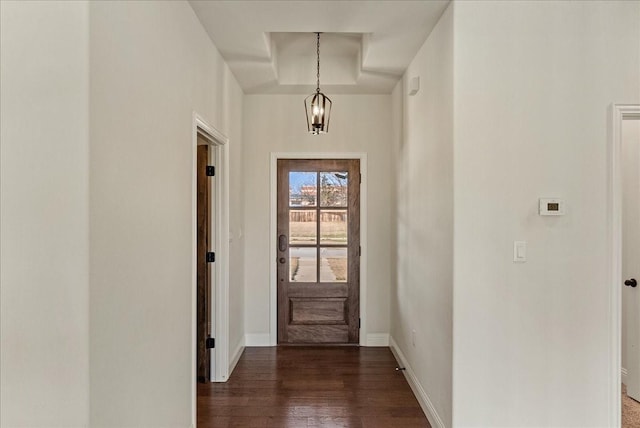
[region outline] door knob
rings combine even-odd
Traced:
[[[629,286],[635,288],[637,286],[637,282],[636,279],[632,278],[631,279],[625,280],[624,284],[627,286]]]
[[[284,257],[280,257],[282,258],[279,258],[279,261],[282,265],[283,264],[287,261],[286,260]]]

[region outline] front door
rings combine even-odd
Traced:
[[[278,237],[277,241],[278,303],[278,344],[328,344],[332,343],[359,344],[360,210],[360,160],[347,159],[331,160],[314,160],[280,159],[278,163]]]

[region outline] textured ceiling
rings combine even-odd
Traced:
[[[393,1],[243,1],[239,0],[225,1],[190,0],[191,5],[213,42],[218,48],[246,93],[310,93],[315,89],[316,73],[316,41],[314,32],[322,32],[320,49],[321,65],[321,89],[326,93],[390,93],[448,5],[449,0]]]

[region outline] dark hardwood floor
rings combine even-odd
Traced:
[[[426,427],[430,426],[402,373],[394,369],[397,365],[393,355],[388,348],[330,347],[295,347],[246,348],[228,382],[220,383],[198,384],[198,398],[197,402],[198,428],[252,427]]]

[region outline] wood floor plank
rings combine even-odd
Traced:
[[[431,427],[402,373],[395,370],[397,364],[389,348],[331,347],[313,347],[298,346],[290,347],[246,348],[228,382],[222,383],[198,384],[198,428],[222,427],[344,427],[367,428],[396,427]]]

